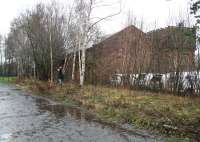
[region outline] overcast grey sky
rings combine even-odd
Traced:
[[[135,18],[136,16],[138,20],[139,20],[143,19],[145,26],[144,31],[148,30],[153,28],[156,22],[157,27],[164,27],[169,24],[172,24],[174,18],[178,18],[182,17],[182,15],[186,14],[188,10],[190,0],[122,0],[122,10],[121,14],[106,21],[103,21],[100,25],[103,31],[104,31],[108,34],[119,31],[121,29],[125,26],[125,22],[127,18],[127,13],[130,11]],[[14,18],[22,12],[33,7],[36,4],[40,2],[48,2],[51,0],[1,0],[0,5],[0,17],[1,21],[0,26],[0,34],[4,34],[8,33],[10,25],[10,23],[13,19]],[[119,5],[116,4],[112,7],[107,7],[103,9],[99,9],[93,13],[95,14],[93,15],[102,16],[112,14],[113,12],[118,11]],[[118,0],[105,0],[105,2],[113,3],[117,3]],[[66,4],[65,3],[70,0],[56,0],[60,3]]]

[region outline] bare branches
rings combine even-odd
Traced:
[[[90,31],[95,25],[104,20],[118,15],[121,13],[121,8],[119,12],[118,12],[107,16],[99,19],[99,20],[93,23],[89,28]]]
[[[9,43],[8,48],[15,49],[13,53],[18,65],[18,71],[20,75],[31,75],[33,71],[35,76],[37,76],[37,78],[46,80],[50,79],[52,83],[55,77],[55,70],[57,66],[62,65],[63,67],[63,72],[65,72],[69,64],[68,55],[72,53],[74,54],[73,63],[73,68],[76,68],[76,63],[79,67],[80,75],[80,84],[83,85],[84,84],[86,60],[86,49],[90,47],[98,40],[100,33],[98,23],[108,19],[121,13],[121,4],[118,12],[108,15],[104,17],[99,17],[95,22],[92,16],[95,9],[99,7],[108,7],[113,5],[102,4],[102,1],[90,0],[74,0],[64,13],[61,8],[54,2],[47,4],[43,4],[41,3],[35,6],[32,10],[28,10],[20,15],[13,23],[8,42]],[[77,57],[79,59],[79,63],[75,62]],[[74,69],[72,74],[72,78],[74,78]],[[24,56],[20,55],[25,52]],[[24,63],[26,59],[28,62]]]

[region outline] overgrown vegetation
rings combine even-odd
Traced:
[[[136,91],[124,89],[108,88],[109,87],[95,86],[88,85],[81,88],[77,87],[77,85],[71,84],[66,84],[63,86],[55,86],[50,88],[46,82],[25,81],[20,85],[25,85],[29,89],[40,92],[39,94],[45,94],[49,97],[56,100],[64,103],[68,105],[75,105],[88,110],[96,115],[96,117],[107,122],[117,123],[124,124],[128,123],[139,128],[146,128],[153,131],[165,134],[172,136],[177,136],[182,139],[177,139],[173,137],[167,140],[170,141],[174,140],[177,141],[190,141],[194,140],[199,141],[200,129],[200,115],[199,117],[200,109],[200,98],[188,97],[174,96],[170,94],[166,94],[154,93],[142,91]]]

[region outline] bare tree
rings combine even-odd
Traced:
[[[97,20],[95,22],[92,16],[93,10],[100,6],[98,1],[98,3],[94,0],[90,0],[86,1],[82,0],[75,0],[73,5],[67,9],[67,12],[59,7],[54,1],[50,4],[37,4],[32,10],[28,10],[17,17],[13,22],[11,31],[8,36],[7,40],[7,49],[8,57],[12,57],[12,60],[15,60],[18,66],[18,75],[23,76],[33,76],[37,78],[37,79],[46,80],[50,79],[51,83],[52,83],[54,79],[56,66],[59,64],[63,64],[63,72],[65,72],[67,65],[70,60],[68,60],[68,55],[73,53],[72,60],[73,64],[72,68],[72,79],[74,79],[75,69],[77,56],[78,58],[78,62],[80,78],[80,83],[81,87],[84,84],[86,60],[86,49],[92,46],[92,44],[96,41],[97,33],[99,32],[98,23],[108,18],[116,15],[121,12],[114,13],[102,18],[96,18]]]
[[[0,75],[3,75],[3,38],[0,34]]]
[[[76,3],[75,10],[77,17],[76,22],[78,26],[79,33],[77,35],[77,39],[78,45],[77,43],[78,48],[79,62],[79,66],[80,82],[80,86],[83,86],[85,77],[85,73],[86,55],[86,49],[90,47],[92,43],[91,44],[91,40],[94,34],[94,27],[100,22],[106,19],[114,16],[119,14],[121,11],[121,7],[118,13],[111,14],[105,17],[101,18],[94,22],[92,22],[92,14],[94,9],[98,7],[96,7],[97,1],[95,0],[86,0],[88,1],[80,0],[76,0],[75,3]]]
[[[64,42],[65,37],[64,30],[65,20],[64,13],[62,13],[55,3],[49,5],[39,4],[32,10],[28,10],[13,21],[12,27],[7,39],[7,50],[9,54],[15,59],[18,65],[18,75],[25,75],[31,76],[33,75],[39,79],[46,80],[50,78],[51,82],[53,81],[55,66],[61,63],[64,57],[65,50],[64,46],[65,40]]]

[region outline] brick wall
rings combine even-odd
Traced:
[[[173,72],[177,70],[178,69],[181,71],[189,71],[194,70],[195,66],[194,65],[195,55],[195,51],[196,41],[195,32],[192,28],[178,27],[167,27],[167,28],[154,31],[147,34],[148,38],[151,40],[153,48],[152,53],[151,72],[162,73]]]
[[[99,83],[107,83],[112,75],[117,73],[122,74],[138,73],[142,72],[146,72],[149,70],[151,53],[151,46],[150,42],[146,39],[145,34],[134,26],[130,26],[117,33],[98,44],[91,48],[87,51],[87,71],[90,72],[86,75],[88,76],[92,76],[88,80],[93,80],[93,82],[97,81]]]

